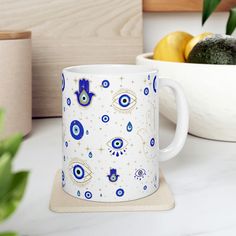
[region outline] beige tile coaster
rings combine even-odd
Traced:
[[[66,213],[73,212],[101,212],[136,211],[157,211],[168,210],[174,208],[174,199],[169,187],[166,182],[162,173],[161,172],[160,179],[160,185],[159,189],[155,193],[150,196],[137,200],[124,202],[114,203],[104,203],[81,200],[73,197],[67,194],[62,190],[61,183],[61,171],[57,171],[54,181],[50,202],[50,210],[61,213],[66,212]]]

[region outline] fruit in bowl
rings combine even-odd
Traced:
[[[184,42],[185,48],[181,41],[178,53],[182,55],[172,57],[164,53],[164,49],[161,50],[162,55],[161,59],[158,55],[159,50],[157,46],[153,53],[148,53],[137,56],[136,63],[150,65],[158,69],[160,77],[173,79],[181,85],[184,91],[189,104],[190,116],[190,125],[189,132],[194,135],[210,139],[228,141],[236,141],[236,110],[235,106],[236,102],[236,39],[228,36],[222,36],[206,33],[203,35],[188,37],[188,43]],[[163,115],[174,122],[176,122],[176,113],[174,96],[168,88],[165,88],[160,91],[160,110]],[[169,44],[161,44],[169,48]],[[169,53],[176,53],[176,51],[168,51]],[[217,42],[215,45],[212,40]],[[172,41],[173,44],[178,41]],[[170,48],[174,46],[172,44]]]

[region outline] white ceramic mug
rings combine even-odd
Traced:
[[[109,202],[116,202],[133,200],[145,197],[155,192],[159,186],[159,161],[165,161],[175,156],[183,147],[188,132],[188,108],[183,92],[176,82],[164,79],[159,79],[157,71],[146,66],[128,65],[82,65],[63,69],[62,77],[63,135],[63,159],[62,184],[64,191],[75,197],[92,201]],[[175,136],[171,144],[163,150],[159,150],[159,112],[158,97],[159,89],[166,86],[170,87],[175,93],[178,115],[178,121]]]

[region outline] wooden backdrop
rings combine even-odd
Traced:
[[[62,68],[73,65],[99,63],[134,63],[136,55],[142,52],[142,0],[44,0],[1,0],[0,5],[0,30],[32,30],[33,62],[33,117],[57,116],[61,116],[61,82],[60,75]]]
[[[193,12],[200,11],[202,10],[203,0],[143,0],[143,10],[146,12]],[[228,11],[231,7],[236,6],[236,0],[222,0],[222,1],[218,7],[217,6],[217,11]]]

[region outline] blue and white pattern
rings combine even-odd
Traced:
[[[90,191],[86,191],[84,195],[86,199],[91,199],[92,197],[92,193]]]
[[[129,112],[133,110],[137,102],[137,98],[134,92],[130,90],[128,90],[120,89],[113,97],[113,104],[112,104],[114,108],[121,112]]]
[[[157,94],[158,80],[156,74],[152,73],[144,75],[142,74],[137,78],[133,75],[129,79],[129,74],[115,78],[108,76],[90,74],[83,74],[67,73],[65,69],[62,74],[63,130],[63,147],[64,153],[62,177],[62,184],[64,191],[77,198],[93,201],[113,202],[118,201],[127,201],[147,196],[153,193],[156,189],[158,185],[158,171],[155,164],[158,158],[156,158],[158,147],[156,132],[157,128],[154,124],[153,112],[156,105],[154,107],[156,92]]]
[[[124,194],[124,190],[122,188],[118,188],[120,189],[117,189],[116,194],[118,197],[122,197]]]
[[[120,137],[117,137],[112,139],[107,143],[108,149],[111,155],[118,157],[122,155],[126,152],[128,144],[126,140]]]
[[[133,130],[133,126],[131,122],[129,121],[126,128],[127,131],[130,132]]]
[[[73,122],[72,120],[70,127],[70,131],[71,135],[74,139],[79,140],[83,137],[84,133],[84,130],[83,126],[80,121],[76,120],[74,120]]]
[[[104,88],[108,88],[110,86],[110,82],[107,80],[103,80],[102,83],[102,87]]]
[[[75,92],[75,94],[77,98],[78,103],[82,106],[85,107],[85,106],[89,106],[92,100],[92,98],[95,94],[92,92],[90,92],[89,83],[89,81],[85,79],[81,79],[83,80],[79,80],[79,90]]]
[[[109,122],[110,118],[108,115],[103,115],[101,119],[102,121],[102,122],[106,123]]]
[[[71,104],[71,99],[69,98],[67,98],[67,105],[70,106]]]
[[[147,86],[144,90],[144,94],[147,95],[149,94],[149,88]]]
[[[62,93],[64,91],[65,87],[65,78],[63,72],[61,77],[62,81]]]
[[[150,141],[150,145],[152,148],[155,144],[155,139],[153,138],[152,137]]]
[[[119,175],[117,174],[117,170],[113,168],[111,169],[110,170],[109,176],[108,174],[107,176],[110,182],[116,182],[118,179]]]

